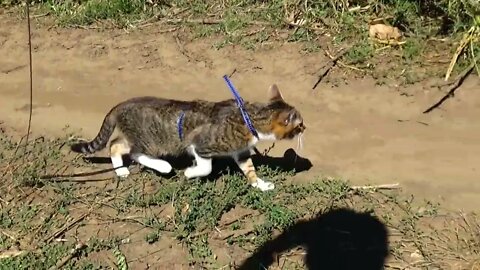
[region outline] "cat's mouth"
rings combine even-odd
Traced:
[[[304,135],[303,134],[306,128],[304,124],[302,123],[301,123],[293,129],[286,137],[289,139],[293,139],[298,136],[300,137]]]
[[[297,128],[296,129],[289,133],[285,136],[288,139],[295,139],[297,136],[297,138],[301,136],[303,136],[304,132],[304,130],[301,130]]]

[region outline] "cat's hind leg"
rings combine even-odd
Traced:
[[[194,146],[190,146],[189,152],[193,155],[195,159],[196,165],[188,168],[185,170],[184,174],[187,178],[188,179],[198,177],[203,177],[209,175],[212,171],[212,159],[210,158],[205,158],[200,156],[196,151]]]
[[[132,159],[141,164],[147,167],[157,171],[163,174],[167,174],[171,172],[172,171],[172,167],[170,163],[164,160],[155,158],[152,157],[144,154],[138,153],[133,153],[130,155]]]
[[[116,175],[123,178],[128,176],[130,172],[129,171],[127,167],[124,167],[122,156],[125,155],[129,154],[131,149],[130,148],[127,141],[123,139],[117,138],[113,140],[112,141],[110,145],[110,155],[113,168],[114,167]]]

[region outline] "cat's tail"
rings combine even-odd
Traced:
[[[70,146],[71,150],[74,152],[86,154],[91,154],[96,152],[105,148],[107,144],[109,139],[113,133],[115,129],[116,123],[117,122],[116,118],[115,107],[107,114],[97,135],[92,141],[88,142],[85,141],[76,143]]]

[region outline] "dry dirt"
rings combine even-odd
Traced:
[[[406,87],[391,84],[379,86],[371,79],[355,79],[336,87],[323,83],[312,92],[312,87],[317,78],[315,73],[327,62],[322,52],[304,55],[297,45],[287,44],[254,52],[233,46],[218,50],[212,48],[213,39],[188,40],[181,34],[177,40],[174,33],[162,33],[158,26],[129,33],[123,30],[101,31],[77,29],[48,29],[33,23],[33,63],[34,87],[33,132],[50,136],[61,135],[67,124],[84,137],[90,138],[96,134],[106,112],[118,102],[131,97],[143,95],[155,95],[169,98],[221,100],[232,97],[220,76],[236,71],[231,78],[245,99],[263,101],[270,84],[277,83],[288,102],[300,109],[307,124],[304,148],[299,154],[313,162],[313,167],[308,171],[297,174],[291,181],[308,181],[319,174],[345,178],[357,185],[368,184],[400,183],[404,190],[417,196],[441,202],[448,209],[478,210],[480,147],[480,120],[480,96],[479,79],[472,75],[457,92],[454,98],[450,99],[439,109],[425,115],[421,112],[445,94],[431,86],[435,80]],[[28,54],[25,24],[4,15],[0,15],[0,120],[22,132],[26,126],[28,115]],[[296,148],[296,142],[283,142],[276,145],[270,155],[281,156],[290,147]]]

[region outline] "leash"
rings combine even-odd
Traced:
[[[185,113],[186,112],[182,111],[181,112],[177,120],[177,129],[180,140],[183,140],[183,125]]]
[[[245,108],[243,99],[242,98],[229,79],[227,75],[224,75],[223,78],[227,84],[227,85],[232,93],[238,106],[245,124],[251,133],[251,134],[257,138],[258,138],[258,133],[254,127],[254,126]],[[185,115],[185,111],[181,111],[181,112],[177,120],[177,129],[180,140],[183,140],[183,123]]]
[[[225,76],[224,74],[223,78],[227,84],[234,97],[242,115],[244,122],[248,128],[252,135],[258,138],[258,133],[254,127],[252,122],[244,106],[244,103],[238,92],[233,85],[226,74]]]

